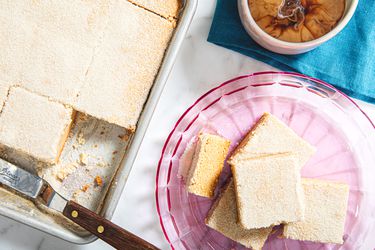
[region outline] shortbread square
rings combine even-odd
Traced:
[[[314,179],[302,179],[302,183],[305,199],[305,221],[289,223],[285,225],[283,235],[287,238],[298,240],[319,242],[324,243],[330,243],[343,244],[343,238],[349,191],[349,186],[346,184]]]
[[[303,195],[298,160],[294,154],[286,153],[284,154],[272,155],[244,160],[231,166],[235,184],[236,198],[238,207],[239,221],[244,228],[251,229],[262,228],[289,222],[299,221],[303,219],[304,211]]]
[[[159,69],[174,29],[172,24],[163,18],[148,11],[146,11],[126,1],[118,1],[117,4],[109,8],[109,19],[107,27],[103,35],[101,43],[98,45],[85,79],[85,83],[79,93],[77,101],[74,105],[75,109],[111,123],[124,127],[131,131],[135,130],[137,122]]]
[[[20,87],[11,87],[6,101],[0,116],[0,145],[4,147],[13,149],[21,153],[36,159],[36,160],[52,164],[57,162],[62,149],[69,132],[72,121],[73,110],[59,103],[51,101],[44,97],[35,94]]]
[[[248,230],[243,228],[237,221],[238,217],[237,212],[237,207],[234,186],[233,180],[230,181],[223,190],[219,197],[215,202],[211,208],[206,219],[206,224],[211,228],[219,232],[225,236],[245,246],[254,250],[260,250],[263,246],[268,237],[272,230],[272,227],[257,229]]]
[[[109,1],[81,1],[77,0],[65,1],[58,0],[44,1],[19,0],[15,1],[2,1],[0,11],[0,80],[7,79],[8,83],[20,85],[27,89],[67,104],[72,104],[85,80],[85,75],[91,62],[96,46],[97,46],[107,24]]]
[[[316,149],[306,141],[299,136],[291,129],[276,117],[268,113],[264,113],[257,123],[253,127],[238,146],[228,161],[233,164],[243,158],[260,156],[264,154],[275,154],[287,152],[294,152],[296,156],[301,169],[316,151]]]
[[[194,155],[193,161],[189,171],[189,174],[187,180],[187,188],[188,192],[193,193],[197,195],[210,198],[213,197],[215,188],[219,177],[224,165],[224,162],[228,153],[230,141],[223,138],[219,136],[203,133],[198,136],[198,140]]]

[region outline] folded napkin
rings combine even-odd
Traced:
[[[271,52],[263,48],[250,38],[243,27],[240,20],[237,7],[237,0],[217,0],[217,4],[215,13],[208,39],[208,41],[251,57],[271,65],[285,71],[293,71],[308,75],[320,79],[329,83],[351,96],[357,98],[370,102],[375,103],[375,28],[374,24],[375,6],[375,1],[360,0],[357,10],[349,24],[335,37],[312,51],[299,55],[282,55]]]

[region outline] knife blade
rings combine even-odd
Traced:
[[[47,181],[24,170],[0,158],[0,184],[19,193],[35,202],[39,202],[50,208],[60,212],[66,217],[111,245],[117,249],[138,249],[157,250],[158,248],[144,240],[120,227],[90,210],[78,204],[73,201],[69,201],[62,196],[51,187]]]
[[[10,163],[0,159],[0,183],[1,183],[21,193],[22,194],[34,199],[38,197],[44,185],[43,180],[36,176],[32,175],[28,172],[22,169],[17,167]]]

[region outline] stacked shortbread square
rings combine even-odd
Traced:
[[[305,216],[304,220],[297,222],[289,223],[285,225],[283,235],[288,238],[292,239],[313,241],[329,243],[343,243],[343,234],[345,223],[345,218],[348,199],[349,188],[347,184],[330,182],[314,179],[302,179],[302,184],[304,191],[306,208],[305,209]]]
[[[279,120],[274,116],[265,112],[259,120],[251,129],[235,150],[229,160],[230,164],[234,165],[245,158],[261,156],[269,154],[275,154],[289,152],[293,152],[298,160],[301,169],[305,165],[310,158],[315,152],[315,148],[296,134],[295,132]]]
[[[230,143],[231,142],[216,135],[203,133],[198,136],[198,140],[194,155],[192,164],[187,180],[188,191],[197,195],[205,197],[213,197],[215,188],[220,174],[222,170],[226,156],[227,156]]]
[[[315,152],[315,148],[301,138],[292,130],[271,114],[265,113],[253,127],[229,157],[228,162],[231,167],[233,178],[223,190],[207,215],[206,224],[231,239],[254,249],[261,249],[273,227],[279,225],[284,225],[283,236],[295,240],[304,240],[317,242],[342,244],[349,191],[348,185],[321,180],[301,178],[300,171]],[[209,185],[202,183],[209,178],[216,179],[226,157],[222,153],[228,150],[221,145],[214,142],[210,145],[222,154],[213,154],[208,158],[199,160],[199,172],[204,174],[204,178],[196,179],[193,186],[204,187],[205,192],[213,194],[216,185]],[[192,182],[187,182],[189,192],[202,195],[202,190],[200,193],[192,191]],[[193,162],[190,175],[197,171],[197,162]],[[199,143],[196,152],[202,151],[202,147]],[[207,166],[214,161],[216,168],[211,164],[209,172]]]
[[[261,249],[268,237],[272,230],[272,227],[265,228],[261,229],[250,230],[240,227],[237,222],[238,218],[235,193],[234,184],[233,180],[230,180],[228,184],[224,188],[219,197],[215,202],[212,207],[206,219],[206,224],[210,227],[216,230],[231,239],[238,242],[247,247],[255,249]]]
[[[244,160],[232,166],[232,172],[234,178],[239,216],[239,221],[244,228],[249,229],[254,229],[267,227],[287,222],[299,221],[303,219],[304,212],[303,195],[298,162],[296,157],[288,152],[284,154],[272,155]]]

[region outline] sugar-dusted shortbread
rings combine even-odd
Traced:
[[[173,25],[168,21],[161,17],[143,9],[138,7],[127,1],[118,1],[116,5],[111,6],[109,10],[109,20],[106,29],[93,57],[85,79],[85,83],[79,93],[78,98],[74,106],[78,110],[82,112],[87,113],[95,117],[118,125],[134,131],[139,117],[152,85],[157,74],[173,31]]]
[[[344,231],[349,191],[349,186],[346,184],[314,179],[302,179],[302,183],[305,199],[305,220],[299,222],[289,223],[285,225],[283,235],[288,238],[297,240],[342,244]]]
[[[35,94],[20,87],[11,87],[0,116],[0,146],[19,151],[20,154],[24,154],[40,161],[52,164],[57,162],[62,149],[69,132],[72,121],[73,110],[59,103],[51,101],[44,97]]]
[[[106,27],[108,10],[111,1],[106,0],[90,1],[73,0],[69,1],[56,0],[46,1],[19,0],[15,1],[2,1],[0,11],[0,80],[7,80],[7,83],[20,85],[27,89],[67,104],[72,104],[80,88],[85,80],[85,75],[91,62],[96,47]]]
[[[30,91],[71,106],[82,112],[133,131],[134,131],[140,114],[159,69],[173,33],[175,22],[160,16],[157,11],[153,12],[140,7],[143,3],[154,7],[178,10],[179,6],[178,1],[141,1],[138,6],[128,1],[112,0],[82,1],[78,0],[66,1],[57,0],[45,1],[21,0],[17,1],[5,1],[2,5],[0,11],[0,81],[14,85],[21,86]]]
[[[248,230],[243,228],[237,221],[238,220],[236,200],[233,180],[231,180],[223,190],[219,197],[215,202],[211,208],[206,219],[206,224],[211,228],[221,233],[225,236],[233,240],[238,242],[243,245],[254,250],[260,250],[263,246],[268,237],[272,230],[272,227],[257,229]]]
[[[304,211],[303,195],[298,160],[294,154],[286,153],[285,154],[271,155],[243,160],[231,166],[234,179],[238,209],[239,221],[243,227],[247,229],[262,228],[289,222],[299,221],[303,219]]]
[[[265,113],[253,127],[238,146],[228,161],[234,164],[244,158],[251,156],[255,157],[264,154],[274,154],[288,152],[295,152],[301,169],[315,152],[316,149],[300,137],[291,129],[277,118],[269,113]]]
[[[212,197],[221,172],[223,168],[224,162],[228,153],[229,145],[230,147],[230,141],[217,135],[213,135],[205,133],[201,133],[198,137],[198,140],[194,155],[193,161],[189,171],[188,177],[186,183],[188,192],[193,193],[200,196],[208,197]]]

